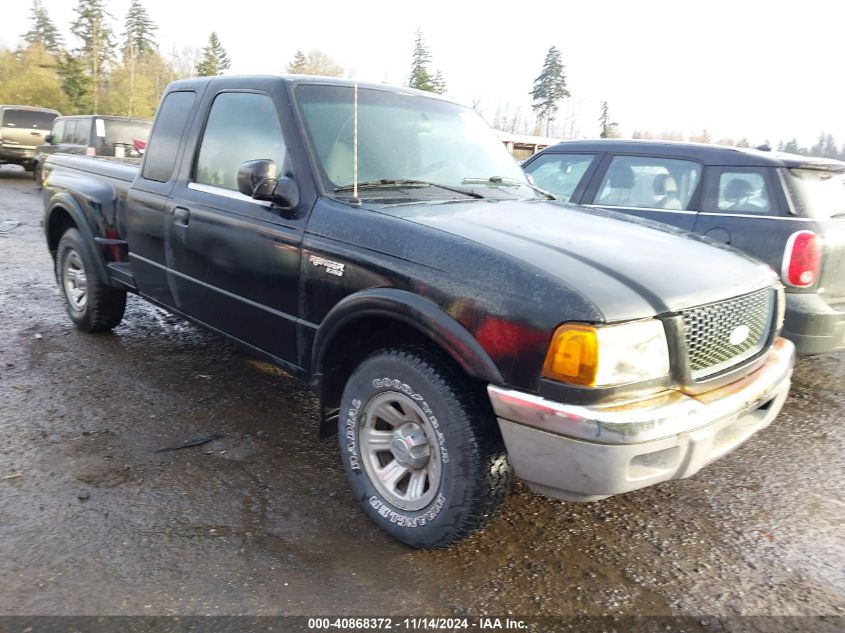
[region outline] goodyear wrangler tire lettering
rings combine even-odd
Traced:
[[[498,507],[505,495],[509,481],[510,471],[497,425],[482,385],[470,381],[448,358],[434,350],[401,347],[378,351],[363,361],[348,379],[341,401],[342,417],[338,421],[342,459],[350,484],[364,511],[376,524],[396,538],[414,547],[445,547],[482,525]]]
[[[351,402],[352,406],[348,409],[346,421],[346,427],[343,436],[346,442],[345,449],[350,461],[350,467],[354,470],[360,470],[360,463],[357,456],[356,445],[355,429],[361,404],[360,399],[355,399]]]

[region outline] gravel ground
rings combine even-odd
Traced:
[[[0,614],[243,615],[502,615],[571,617],[589,615],[788,616],[839,615],[827,624],[845,626],[845,435],[841,431],[845,402],[845,354],[799,360],[792,392],[782,414],[770,428],[695,477],[592,504],[570,504],[535,496],[518,482],[502,511],[484,530],[446,552],[412,551],[373,528],[349,494],[333,441],[316,439],[316,402],[303,384],[220,339],[130,296],[125,322],[108,336],[78,333],[66,318],[40,228],[41,200],[27,173],[0,167],[0,219],[23,223],[0,237],[3,270],[0,280],[0,506]],[[155,451],[210,432],[223,436],[203,446],[172,452]],[[774,619],[735,618],[731,630],[772,630]],[[798,630],[811,630],[811,619],[791,618]],[[694,619],[685,630],[706,630]]]

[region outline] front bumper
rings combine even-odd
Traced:
[[[806,355],[845,350],[845,304],[830,305],[820,294],[787,293],[785,319],[783,330],[783,335],[795,343],[797,354]]]
[[[766,362],[752,374],[718,389],[693,396],[675,390],[628,402],[588,406],[567,405],[529,394],[489,385],[488,390],[515,473],[536,492],[561,499],[576,501],[593,501],[670,480],[692,476],[705,466],[736,448],[756,432],[768,426],[781,409],[789,391],[794,355],[794,344],[779,337],[768,354]]]

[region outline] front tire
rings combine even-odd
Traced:
[[[79,329],[89,332],[107,331],[117,326],[123,318],[126,302],[126,292],[108,285],[98,274],[96,266],[77,229],[71,228],[66,231],[59,242],[56,257],[56,277],[62,291],[69,317]]]
[[[393,537],[415,548],[443,548],[479,528],[495,513],[506,495],[510,479],[510,468],[492,410],[483,390],[468,379],[446,359],[426,349],[401,347],[379,351],[364,360],[349,378],[342,395],[339,431],[342,460],[353,492],[370,518]]]

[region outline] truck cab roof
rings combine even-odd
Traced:
[[[281,86],[310,85],[331,85],[345,87],[352,87],[356,85],[361,89],[371,89],[397,93],[415,94],[419,96],[447,101],[452,101],[434,93],[411,88],[379,83],[357,81],[353,79],[312,75],[297,75],[223,75],[211,77],[198,77],[175,81],[168,86],[168,91],[189,90],[196,90],[212,83],[219,85],[229,85],[240,87],[262,88],[269,89]]]

